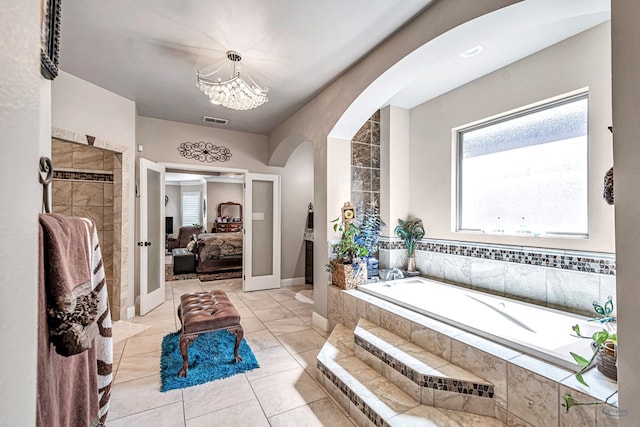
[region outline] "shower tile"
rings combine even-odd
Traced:
[[[98,230],[102,230],[104,221],[103,220],[104,216],[102,207],[73,206],[72,211],[73,216],[83,217],[91,219],[95,224]]]
[[[351,168],[352,174],[351,183],[352,181],[352,191],[371,191],[371,168],[355,167],[355,166]]]
[[[375,145],[379,145],[380,143],[380,123],[378,122],[371,122],[371,143]]]
[[[371,121],[380,123],[380,110],[377,110],[370,118]]]
[[[444,279],[444,255],[436,253],[429,253],[431,255],[430,259],[424,270],[420,269],[422,272],[428,276],[436,278]],[[417,256],[424,251],[417,251]]]
[[[514,296],[523,301],[546,304],[547,303],[546,286],[546,273],[547,269],[538,267],[534,267],[507,263],[505,270],[505,294],[508,296]]]
[[[573,406],[568,412],[563,408],[560,409],[559,423],[560,427],[587,426],[596,426],[596,418],[597,406]],[[570,394],[575,399],[581,402],[588,403],[596,402],[596,400],[586,395],[561,385],[560,384],[559,393],[559,400],[562,404],[564,394]]]
[[[380,189],[380,169],[371,169],[371,185],[372,191],[379,191]]]
[[[375,189],[375,187],[371,193],[371,205],[374,206],[380,206],[380,195],[379,188],[377,189]]]
[[[391,251],[390,256],[390,261],[389,268],[395,268],[406,269],[408,264],[408,258],[406,250],[402,249],[403,250],[395,250]]]
[[[74,207],[83,206],[102,207],[104,203],[104,184],[100,183],[80,182],[73,182],[72,199]]]
[[[486,290],[499,295],[504,295],[505,287],[505,263],[497,261],[478,259],[471,260],[471,284],[474,289]]]
[[[106,255],[111,255],[113,254],[114,246],[114,240],[113,231],[102,231],[102,233],[103,237],[101,241],[101,245],[102,253]]]
[[[52,204],[60,206],[72,206],[72,189],[73,185],[72,182],[65,181],[59,180],[53,180],[52,183]]]
[[[357,142],[351,142],[352,156],[352,160],[351,162],[352,166],[364,167],[371,168],[371,145]]]
[[[484,379],[494,385],[494,399],[496,405],[507,408],[507,362],[501,358],[482,351],[472,346],[458,340],[458,338],[452,339],[451,358],[451,363],[464,369]]]
[[[105,231],[113,231],[114,225],[114,207],[110,206],[111,207],[104,207],[103,210],[103,215],[104,222],[103,226]]]
[[[507,420],[506,422],[507,426],[512,427],[537,427],[525,421],[510,413],[507,413]]]
[[[104,161],[104,170],[111,171],[114,169],[114,158],[115,154],[112,152],[108,151],[104,151],[103,155]]]
[[[565,309],[569,308],[576,312],[587,315],[593,314],[592,305],[592,301],[597,300],[600,296],[600,281],[597,275],[587,273],[568,271],[564,271],[556,269],[548,269],[547,274],[547,296],[548,306],[552,308]]]
[[[373,168],[380,169],[381,165],[380,164],[380,149],[379,145],[372,145],[371,148],[371,167]]]
[[[370,193],[361,191],[351,191],[351,202],[356,208],[356,213],[358,216],[361,215],[365,207],[368,205],[370,197]]]
[[[106,206],[113,206],[114,189],[114,185],[111,183],[105,183],[103,188],[104,194],[104,201],[103,205]]]
[[[64,215],[71,216],[72,214],[72,207],[70,206],[59,206],[53,205],[52,210],[53,213],[56,213]]]
[[[359,129],[355,136],[352,139],[352,141],[367,143],[371,143],[371,123],[370,121],[366,121],[363,126]]]
[[[507,368],[508,388],[508,411],[527,422],[534,425],[545,426],[556,426],[559,422],[559,385],[553,381],[536,374],[528,370],[510,363]]]
[[[104,170],[104,159],[102,150],[84,145],[77,144],[73,146],[73,166],[75,169],[88,170]]]
[[[73,165],[73,144],[56,140],[52,140],[51,147],[51,157],[53,164],[55,168],[71,168]]]
[[[378,257],[379,259],[379,270],[391,268],[391,264],[390,263],[392,250],[386,249],[379,249]]]

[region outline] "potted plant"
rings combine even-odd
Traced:
[[[327,266],[332,275],[332,283],[337,286],[343,289],[351,289],[366,282],[366,267],[361,257],[366,257],[369,252],[360,239],[360,230],[356,224],[352,221],[353,217],[353,212],[348,212],[345,216],[345,210],[343,207],[343,216],[339,217],[332,221],[334,232],[340,233],[340,239],[338,243],[331,245],[335,254],[335,258],[331,260]]]
[[[373,208],[366,211],[363,216],[363,219],[359,228],[360,232],[356,240],[356,242],[364,246],[368,252],[368,256],[366,257],[367,265],[367,278],[375,277],[379,275],[378,267],[379,263],[377,259],[372,255],[378,251],[377,247],[381,231],[386,226],[379,214],[379,210],[377,206],[374,206]]]
[[[394,231],[399,237],[403,239],[406,246],[409,259],[407,271],[412,272],[416,272],[415,250],[418,242],[425,234],[425,230],[421,219],[417,218],[410,219],[404,221],[398,218],[398,224]]]
[[[570,352],[571,355],[578,365],[579,369],[575,374],[577,381],[586,386],[590,387],[581,375],[595,363],[597,368],[602,374],[617,382],[616,352],[618,343],[617,337],[617,333],[609,331],[614,328],[615,318],[611,314],[613,310],[613,303],[612,298],[610,295],[603,308],[595,300],[593,304],[594,308],[599,317],[593,320],[599,320],[601,324],[605,322],[610,330],[603,329],[594,333],[590,336],[586,336],[582,335],[579,325],[574,325],[572,329],[576,337],[592,340],[591,346],[593,351],[591,355],[586,357]],[[563,396],[564,403],[562,405],[568,413],[570,407],[588,405],[607,404],[610,398],[617,394],[617,390],[604,400],[595,402],[586,403],[577,401],[569,393]]]

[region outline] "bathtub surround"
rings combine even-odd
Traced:
[[[377,399],[373,398],[381,387],[373,390],[374,396],[354,381],[359,378],[352,368],[341,362],[351,352],[359,352],[354,344],[354,332],[362,318],[374,325],[388,338],[390,333],[407,342],[424,350],[420,353],[435,356],[493,385],[493,421],[489,418],[474,418],[478,422],[464,425],[470,425],[553,426],[583,425],[612,427],[617,425],[617,401],[611,405],[582,407],[567,414],[561,406],[562,397],[566,392],[584,402],[604,400],[617,386],[593,369],[587,372],[585,378],[592,388],[588,389],[578,383],[571,370],[566,370],[428,317],[410,311],[357,290],[343,291],[331,285],[329,289],[330,312],[329,317],[331,326],[337,325],[334,332],[318,357],[319,378],[324,386],[342,406],[346,406],[356,421],[372,422],[376,425],[395,425],[389,411],[394,405],[385,399],[390,395],[378,395]],[[487,411],[487,407],[465,400],[468,396],[463,394],[456,398],[441,396],[445,391],[436,390],[441,393],[439,399],[434,398],[432,406],[420,405],[413,399],[402,407],[395,405],[400,412],[391,415],[399,422],[404,417],[419,415],[432,421],[446,417],[470,422],[470,417],[484,417],[476,412]],[[396,392],[401,395],[412,394],[405,376],[405,386]],[[344,368],[327,373],[332,360],[336,361]],[[399,359],[403,348],[412,347],[402,343],[392,356]],[[479,397],[481,403],[487,403],[489,398]],[[352,367],[362,366],[353,361]],[[390,379],[396,374],[383,376]]]
[[[353,137],[351,141],[351,201],[356,207],[357,218],[361,218],[365,210],[371,206],[380,206],[380,113],[379,109],[368,119]]]
[[[547,249],[519,246],[493,245],[458,241],[422,239],[418,245],[416,252],[417,267],[422,275],[458,285],[549,307],[589,316],[593,315],[592,300],[605,301],[609,295],[616,297],[616,263],[614,254]],[[408,261],[404,244],[400,239],[382,239],[379,244],[380,268],[405,267]]]

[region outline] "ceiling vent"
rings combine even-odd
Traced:
[[[228,119],[216,118],[215,117],[203,116],[202,121],[204,122],[211,123],[219,125],[227,125],[229,121]]]

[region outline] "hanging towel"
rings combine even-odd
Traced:
[[[40,276],[38,354],[38,387],[37,426],[103,426],[107,417],[111,392],[113,353],[112,349],[111,326],[107,289],[97,231],[90,220],[68,217],[57,214],[40,215]]]

